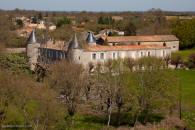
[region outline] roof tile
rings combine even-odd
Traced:
[[[169,41],[178,41],[178,38],[173,35],[154,35],[150,36],[110,36],[105,38],[106,37],[103,37],[101,38],[105,40],[107,38],[107,40],[109,43],[114,42],[155,42],[164,41],[162,42]]]
[[[170,48],[166,46],[154,45],[124,45],[108,46],[97,45],[93,47],[91,46],[86,47],[85,50],[90,51],[104,51],[119,50],[134,50],[149,49],[165,49]]]

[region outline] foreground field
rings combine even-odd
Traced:
[[[182,92],[182,118],[186,125],[191,129],[195,129],[195,70],[174,70],[174,74],[175,73],[179,76],[181,80]],[[93,123],[92,127],[91,128],[97,129],[105,127],[105,125],[98,123]],[[87,126],[91,123],[82,123],[81,126],[84,125],[85,128]]]
[[[182,93],[182,117],[185,123],[192,127],[192,129],[195,129],[195,70],[178,70],[174,72],[177,73],[178,73],[181,79]]]
[[[182,119],[188,127],[190,129],[195,129],[195,70],[174,70],[173,72],[180,77],[181,81],[182,91]],[[85,128],[94,129],[102,129],[106,128],[106,120],[104,119],[98,119],[97,117],[89,116],[91,115],[86,116],[82,115],[76,115],[75,119],[76,121],[74,126],[72,127],[75,129],[81,129],[79,128],[87,129]],[[111,127],[111,129],[116,129],[116,127]],[[126,128],[128,128],[127,126]]]

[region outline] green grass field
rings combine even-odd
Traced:
[[[180,77],[181,81],[182,93],[182,117],[185,123],[192,127],[192,129],[195,129],[195,70],[176,70],[175,73],[178,73]]]
[[[195,70],[173,70],[173,73],[177,74],[180,78],[181,79],[182,95],[182,118],[186,125],[190,127],[191,130],[195,129]],[[76,121],[74,127],[73,125],[73,129],[81,129],[79,128],[86,129],[101,129],[106,128],[106,120],[101,119],[103,120],[97,119],[96,117],[90,116],[76,114],[75,119]],[[112,127],[110,127],[114,129],[116,128]]]
[[[181,56],[185,61],[188,60],[189,55],[194,52],[195,54],[195,48],[191,48],[193,49],[183,50],[179,51],[171,54],[173,55],[171,56]]]

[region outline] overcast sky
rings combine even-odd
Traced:
[[[152,8],[161,8],[162,10],[173,11],[195,11],[195,0],[0,0],[0,9],[4,9],[8,10],[17,8],[21,9],[34,10],[39,10],[58,11],[108,11],[146,11]]]

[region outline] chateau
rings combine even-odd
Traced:
[[[107,39],[108,45],[103,45],[97,41],[100,39],[95,39],[92,32],[89,32],[87,37],[86,42],[84,47],[79,44],[76,34],[73,39],[69,44],[67,48],[63,42],[54,44],[52,43],[45,45],[43,45],[37,42],[34,30],[33,30],[27,42],[27,56],[31,65],[31,69],[33,70],[36,64],[39,60],[43,61],[52,62],[60,60],[66,59],[82,64],[86,68],[90,62],[91,63],[95,64],[99,62],[105,63],[109,59],[116,59],[120,58],[122,59],[130,57],[130,58],[137,59],[142,57],[153,56],[161,58],[164,58],[171,55],[171,51],[177,51],[179,47],[179,41],[175,36],[169,35],[168,41],[166,38],[167,36],[130,36],[124,36],[108,37],[99,41]],[[135,38],[137,40],[131,40]]]

